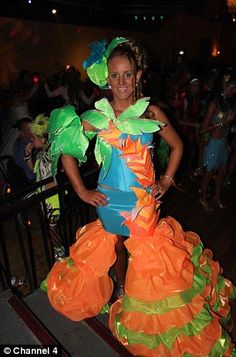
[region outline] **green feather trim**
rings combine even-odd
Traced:
[[[100,130],[105,129],[109,127],[109,122],[110,120],[104,113],[97,110],[89,110],[87,111],[81,115],[81,119],[84,121],[86,121],[95,128]]]
[[[122,112],[120,116],[116,119],[116,123],[121,122],[124,120],[126,120],[129,118],[137,118],[142,116],[146,110],[149,105],[150,99],[149,97],[145,97],[138,100],[137,100],[135,104],[131,105],[125,110]]]
[[[48,127],[49,133],[49,145],[50,145],[48,153],[52,161],[52,175],[55,176],[57,171],[57,165],[60,155],[63,154],[71,156],[77,159],[80,164],[86,161],[86,156],[85,154],[88,147],[89,142],[88,138],[84,134],[80,119],[78,115],[77,115],[73,106],[66,106],[59,109],[55,109],[51,114]]]
[[[95,104],[95,108],[100,111],[104,113],[103,114],[107,116],[110,120],[114,121],[116,119],[114,111],[110,103],[107,98],[102,98],[102,99],[96,102]]]
[[[158,160],[163,168],[166,167],[169,159],[169,155],[170,149],[169,151],[169,146],[165,140],[161,137],[159,145],[157,150]]]
[[[106,175],[109,169],[111,160],[112,149],[111,145],[103,140],[99,137],[97,137],[97,139],[95,147],[95,156],[96,160],[99,165],[102,163],[104,168],[104,176]]]
[[[94,131],[85,131],[85,134],[87,138],[91,141],[96,135],[96,132]]]
[[[101,138],[99,137],[97,137],[94,151],[95,158],[99,166],[100,164],[101,166],[102,160],[102,158],[101,154],[100,149]]]
[[[155,120],[145,119],[141,119],[136,117],[134,118],[130,118],[126,119],[122,122],[116,123],[117,128],[122,132],[128,134],[139,135],[143,133],[152,133],[161,130],[161,126],[164,124]]]
[[[74,107],[70,105],[66,106],[62,107],[64,108],[58,108],[53,110],[50,115],[48,126],[48,132],[50,136],[58,134],[71,124],[72,122],[77,121],[81,124],[80,118],[79,117],[75,111]]]

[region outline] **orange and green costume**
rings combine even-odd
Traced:
[[[150,193],[150,188],[155,179],[151,158],[152,134],[163,126],[160,122],[142,118],[149,104],[148,99],[142,98],[116,118],[108,100],[104,99],[96,103],[96,109],[85,113],[81,119],[88,121],[96,128],[97,139],[95,153],[98,163],[102,165],[97,188],[108,196],[108,205],[97,209],[99,219],[81,228],[77,233],[76,242],[70,247],[70,257],[55,263],[47,279],[47,285],[49,300],[55,309],[72,320],[80,320],[98,314],[110,299],[113,289],[113,283],[108,273],[116,258],[115,250],[116,234],[128,236],[125,245],[129,253],[129,259],[125,285],[125,295],[110,306],[109,312],[110,316],[109,322],[110,328],[119,341],[132,353],[139,356],[175,357],[206,356],[232,356],[236,353],[229,336],[223,326],[230,318],[229,298],[235,298],[235,289],[230,281],[222,277],[219,264],[213,260],[211,250],[204,249],[198,235],[193,232],[184,232],[178,222],[171,217],[159,219],[157,205]],[[65,108],[52,111],[49,128],[52,145],[51,155],[56,169],[56,162],[61,153],[69,154],[84,162],[88,139],[95,133],[84,133],[80,120],[73,112],[73,107]],[[70,152],[65,133],[71,135],[70,142],[77,142],[78,150],[73,147]],[[60,116],[70,117],[68,128]],[[78,144],[75,135],[83,138]],[[65,126],[60,129],[60,122]]]

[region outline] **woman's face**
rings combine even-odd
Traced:
[[[234,95],[236,94],[236,84],[224,84],[223,87],[223,92],[224,96],[230,98]]]
[[[109,60],[108,65],[108,71],[109,73],[108,78],[108,82],[111,88],[114,98],[121,100],[129,100],[129,98],[132,103],[134,99],[135,89],[135,83],[139,80],[141,75],[141,71],[135,74],[132,65],[126,56],[116,56]]]
[[[33,147],[40,150],[44,149],[46,141],[46,139],[38,136],[37,135],[33,135],[33,141],[32,139],[33,145]]]
[[[192,94],[193,95],[198,94],[200,91],[200,82],[197,80],[193,81],[195,82],[190,83],[190,90]]]

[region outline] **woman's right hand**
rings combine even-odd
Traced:
[[[79,192],[79,197],[85,202],[90,204],[94,206],[94,207],[105,206],[108,204],[107,196],[95,189],[96,190],[83,190],[80,194]]]
[[[30,142],[31,143],[26,144],[24,150],[25,157],[26,156],[28,156],[32,154],[33,146],[34,145]]]

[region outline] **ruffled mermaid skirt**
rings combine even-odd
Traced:
[[[212,251],[204,249],[199,237],[196,233],[183,231],[179,223],[171,217],[159,220],[155,210],[155,205],[151,198],[135,188],[134,192],[143,204],[141,209],[133,208],[130,213],[119,212],[124,219],[123,224],[130,229],[130,237],[124,242],[129,254],[128,267],[125,284],[125,295],[110,306],[109,326],[114,335],[132,354],[140,356],[172,357],[209,356],[231,356],[235,354],[234,347],[224,326],[230,318],[229,298],[235,298],[235,289],[231,282],[222,276],[219,264],[212,259]],[[70,249],[70,257],[55,263],[47,278],[48,297],[53,307],[65,316],[73,320],[78,321],[98,314],[109,301],[113,290],[113,283],[109,275],[110,268],[116,260],[115,247],[117,236],[104,229],[100,219],[81,228],[77,233],[77,239]]]

